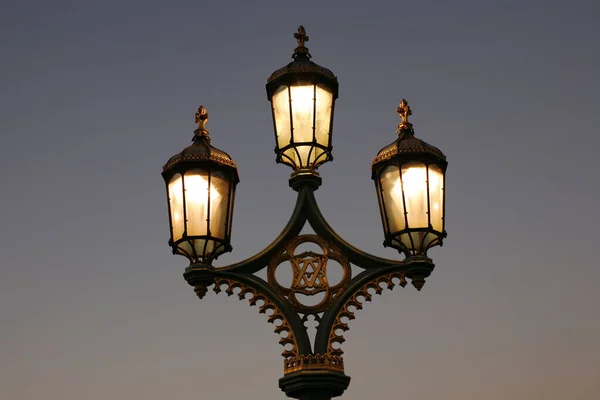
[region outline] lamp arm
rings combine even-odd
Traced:
[[[251,274],[257,272],[265,267],[276,252],[282,248],[288,240],[299,235],[307,219],[306,212],[306,197],[304,191],[300,190],[298,194],[295,206],[291,216],[288,222],[279,235],[272,243],[260,252],[242,261],[226,266],[216,268],[223,271]]]
[[[343,352],[340,345],[345,341],[343,334],[337,334],[338,329],[345,333],[349,329],[348,322],[355,318],[354,313],[361,309],[364,302],[371,301],[372,294],[382,294],[384,288],[382,284],[386,285],[391,291],[395,285],[394,280],[398,278],[400,286],[406,286],[405,271],[403,265],[394,264],[377,269],[366,269],[352,279],[349,285],[336,299],[324,313],[319,324],[315,338],[315,353],[341,356]],[[342,318],[348,319],[343,323]],[[349,308],[354,307],[354,312]],[[337,348],[332,347],[337,343]]]
[[[198,266],[185,271],[184,277],[189,284],[194,287],[195,291],[200,298],[204,297],[208,286],[214,284],[213,291],[218,294],[223,291],[229,296],[236,294],[240,300],[248,300],[251,306],[258,306],[259,312],[268,315],[268,322],[273,323],[277,334],[288,333],[285,337],[280,337],[280,344],[284,346],[283,355],[285,359],[295,358],[302,354],[311,354],[311,345],[307,332],[299,316],[289,304],[283,299],[261,278],[250,274],[230,272],[223,269],[206,266]]]
[[[404,261],[393,260],[380,257],[367,253],[355,247],[346,241],[338,234],[334,230],[328,223],[322,214],[318,205],[313,191],[306,192],[307,210],[307,217],[309,223],[316,233],[332,243],[336,244],[351,263],[364,269],[378,269],[390,266],[403,267]]]

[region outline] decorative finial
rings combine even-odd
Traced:
[[[309,41],[309,37],[306,35],[306,31],[304,27],[301,25],[298,29],[298,33],[294,33],[294,37],[297,41],[298,46],[296,48],[294,53],[293,58],[295,58],[300,54],[304,54],[310,57],[307,46],[306,48],[305,46],[305,42]]]
[[[195,121],[198,125],[198,127],[195,131],[195,136],[203,136],[209,138],[208,134],[209,134],[208,130],[205,127],[205,125],[208,121],[208,114],[206,108],[202,105],[200,105],[195,115]]]
[[[306,34],[305,28],[301,25],[298,29],[298,33],[295,33],[294,36],[298,43],[298,47],[304,47],[305,42],[309,41],[309,38]]]
[[[411,129],[412,125],[408,120],[408,116],[413,114],[412,113],[410,107],[405,99],[402,99],[397,109],[397,112],[402,119],[402,121],[398,126],[397,133],[398,133],[406,129]]]

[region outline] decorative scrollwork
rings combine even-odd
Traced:
[[[342,357],[343,351],[340,346],[345,340],[343,334],[337,334],[340,329],[343,333],[349,330],[348,322],[352,320],[355,319],[354,313],[363,308],[363,302],[371,301],[372,295],[369,290],[373,290],[375,294],[382,294],[384,288],[381,284],[386,283],[387,289],[392,290],[395,286],[394,279],[399,279],[400,286],[405,287],[407,283],[404,272],[392,272],[376,278],[367,282],[348,299],[338,313],[329,335],[328,346],[328,354],[332,356]],[[343,317],[349,321],[345,322],[342,321]],[[352,306],[355,310],[353,311],[349,310]],[[338,347],[334,348],[335,343]]]
[[[298,350],[297,345],[293,331],[285,317],[276,305],[265,295],[261,293],[256,289],[243,283],[227,278],[216,277],[215,280],[214,292],[218,294],[222,291],[221,285],[226,285],[225,293],[229,296],[236,294],[235,290],[239,288],[238,297],[241,301],[245,299],[249,301],[250,306],[258,306],[259,313],[268,315],[268,322],[275,325],[274,332],[281,336],[279,342],[284,348],[282,355],[285,359],[285,361],[294,359],[298,357]],[[279,325],[276,324],[277,321],[281,321]],[[280,335],[285,333],[285,337]],[[269,310],[273,312],[268,314]],[[250,293],[250,297],[246,296]],[[291,346],[288,350],[288,345]]]
[[[298,313],[314,314],[324,311],[349,283],[351,276],[350,266],[345,256],[335,247],[318,235],[300,235],[289,242],[281,253],[273,258],[269,264],[267,273],[268,277],[268,283],[279,293],[287,299]],[[288,262],[292,268],[292,281],[289,287],[284,286],[279,283],[275,275],[275,271],[281,264]],[[328,260],[336,261],[341,266],[343,273],[342,277],[338,283],[330,286],[327,270]],[[303,304],[296,295],[313,296],[321,293],[325,294],[318,304],[310,305]],[[296,255],[296,248],[305,243],[314,243],[321,249],[321,254],[311,251],[305,251]]]
[[[321,355],[323,354],[312,354],[308,355],[303,355],[288,359],[284,363],[284,373],[286,374],[297,371],[304,370],[326,369],[331,370],[344,371],[344,364],[343,357],[329,354]]]

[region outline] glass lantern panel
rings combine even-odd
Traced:
[[[180,250],[180,254],[182,254],[186,256],[187,257],[194,257],[194,250],[190,241],[181,241],[183,242],[179,243],[178,248]]]
[[[211,182],[209,191],[209,175],[208,171],[200,169],[194,169],[185,173],[184,178],[187,225],[187,232],[188,236],[203,236],[208,234],[209,212],[209,205],[212,207],[216,199],[220,197],[219,193],[215,190],[214,186]],[[210,211],[213,214],[212,208]]]
[[[235,199],[235,191],[233,177],[230,177],[229,182],[228,190],[229,190],[228,195],[230,196],[229,203],[229,208],[227,216],[228,219],[226,227],[227,231],[226,232],[226,237],[231,237],[232,223]]]
[[[316,91],[316,139],[318,143],[324,146],[329,146],[330,127],[333,98],[333,94],[321,86],[317,86]],[[318,157],[319,154],[315,155]]]
[[[227,217],[228,211],[227,207],[229,192],[229,185],[230,181],[220,172],[216,171],[211,174],[211,182],[210,217],[210,228],[211,236],[220,239],[225,239],[226,233],[226,224],[229,222]]]
[[[277,147],[280,149],[290,144],[291,136],[290,110],[289,95],[287,86],[281,86],[272,97],[272,104],[274,116],[275,127],[277,138]]]
[[[417,236],[415,232],[407,232],[400,235],[400,242],[407,248],[412,251],[419,249],[419,239]]]
[[[313,141],[313,127],[314,117],[315,95],[315,85],[302,85],[300,86],[290,86],[293,124],[293,139],[294,143],[311,142]]]
[[[429,184],[430,210],[431,224],[434,230],[441,232],[443,231],[443,212],[444,208],[443,199],[443,171],[436,165],[430,165],[428,173],[429,175]]]
[[[184,230],[183,192],[182,181],[181,174],[176,174],[170,179],[168,186],[168,191],[170,210],[171,216],[170,214],[172,229],[172,237],[173,241],[177,241],[182,237]]]
[[[388,220],[390,234],[405,229],[404,206],[402,200],[402,193],[399,169],[398,166],[390,165],[385,168],[380,175],[381,193],[383,205],[382,213],[385,212]]]
[[[195,251],[198,256],[202,256],[202,255],[206,256],[210,254],[214,251],[215,246],[215,242],[213,240],[203,239],[197,239],[193,241],[194,243],[194,247]]]
[[[314,120],[315,92],[315,85],[290,86],[291,97],[292,101],[291,103],[293,128],[292,133],[294,145],[296,143],[296,151],[292,150],[288,153],[297,166],[306,167],[314,162],[315,158],[315,152],[310,150],[313,148]],[[304,145],[299,145],[299,143],[304,143]]]
[[[427,199],[427,170],[424,164],[416,162],[412,162],[403,165],[401,177],[402,181],[402,191],[404,196],[408,222],[408,228],[412,229],[421,228],[428,228]]]

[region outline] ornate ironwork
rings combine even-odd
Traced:
[[[404,129],[405,128],[409,128],[413,125],[408,121],[408,116],[413,114],[410,107],[405,99],[402,99],[397,110],[397,112],[402,119],[401,123],[398,125],[397,132],[398,133]]]
[[[305,28],[301,25],[300,27],[299,25],[298,32],[294,33],[294,37],[297,41],[298,45],[298,47],[304,47],[305,43],[305,42],[309,41],[309,37],[306,34]]]
[[[398,125],[396,132],[398,136],[397,140],[380,150],[377,155],[373,160],[371,164],[371,170],[377,164],[382,163],[393,158],[397,155],[411,155],[411,157],[434,157],[442,160],[446,160],[446,156],[436,147],[431,145],[420,139],[416,138],[412,123],[408,122],[408,116],[413,114],[406,100],[403,98],[396,110],[403,121]]]
[[[209,133],[205,126],[208,122],[208,114],[206,108],[201,104],[195,114],[195,121],[198,125],[198,127],[195,131],[195,135],[200,136],[205,136],[210,141]]]
[[[281,310],[264,294],[257,289],[231,278],[222,278],[216,277],[213,291],[218,294],[223,290],[221,285],[226,285],[225,293],[229,296],[236,294],[235,291],[239,289],[237,294],[239,299],[249,301],[250,306],[258,306],[259,313],[268,315],[268,322],[275,325],[274,332],[281,336],[279,342],[284,348],[282,355],[286,360],[291,360],[298,357],[298,348],[293,330]],[[276,324],[278,320],[281,324]],[[289,345],[290,348],[285,348]]]
[[[320,370],[325,369],[330,370],[334,370],[342,372],[344,371],[344,364],[343,357],[337,355],[327,354],[310,354],[308,355],[303,355],[288,359],[284,363],[284,373],[286,374],[303,370]]]
[[[347,260],[336,247],[317,235],[301,235],[289,241],[281,253],[272,258],[267,271],[269,284],[273,286],[281,295],[285,296],[297,312],[310,314],[324,311],[335,297],[346,287],[351,277],[351,269]],[[342,277],[338,283],[330,286],[327,269],[329,259],[336,261],[342,267]],[[277,280],[276,271],[288,262],[292,269],[292,281],[289,287],[281,285]],[[302,304],[297,295],[313,296],[324,293],[323,297],[318,304],[310,305]],[[321,254],[311,251],[306,251],[296,255],[297,247],[307,243],[316,244],[321,250]]]
[[[387,289],[392,290],[395,286],[394,279],[398,279],[400,286],[405,287],[407,283],[404,272],[398,271],[394,271],[378,277],[366,282],[349,297],[338,312],[329,334],[327,349],[328,355],[341,357],[343,353],[341,345],[345,340],[343,333],[338,333],[338,331],[345,332],[349,330],[348,321],[355,319],[355,312],[362,309],[364,302],[370,302],[373,295],[374,294],[382,295],[384,288],[381,284],[385,284]],[[369,291],[375,291],[372,295]],[[347,318],[348,322],[342,320]],[[338,348],[333,346],[337,344]]]
[[[407,259],[400,261],[371,255],[353,246],[342,238],[328,223],[320,211],[314,193],[322,183],[316,169],[318,163],[308,168],[299,167],[290,178],[290,186],[298,193],[295,207],[289,220],[277,238],[260,252],[242,261],[227,266],[215,267],[211,263],[220,253],[210,255],[204,258],[194,257],[183,275],[199,298],[203,298],[212,284],[215,293],[225,292],[229,296],[234,295],[259,309],[259,313],[266,314],[284,349],[284,377],[280,379],[280,387],[289,397],[305,399],[311,398],[328,399],[341,395],[348,386],[350,378],[344,374],[344,364],[342,344],[345,340],[344,333],[349,330],[349,322],[372,296],[394,288],[397,280],[400,286],[406,286],[408,278],[419,291],[434,268],[433,261],[423,254],[406,253]],[[207,128],[208,112],[201,104],[195,115],[196,128],[193,144],[171,158],[163,168],[163,176],[168,185],[172,177],[199,166],[206,166],[228,174],[232,185],[228,197],[228,211],[232,211],[235,184],[239,181],[236,165],[228,154],[211,146]],[[268,79],[266,87],[269,102],[283,88],[299,85],[318,85],[330,92],[335,100],[338,96],[338,79],[331,71],[312,62],[306,43],[310,39],[301,25],[293,36],[297,42],[292,62],[274,72]],[[372,164],[373,180],[387,163],[416,160],[428,164],[435,163],[445,172],[446,158],[440,150],[415,137],[412,125],[408,120],[413,111],[403,98],[396,110],[402,120],[397,129],[398,137],[396,141],[380,150]],[[289,286],[281,285],[276,273],[283,263],[289,265],[292,277]],[[328,271],[330,260],[340,265],[343,273],[338,283],[332,284]],[[317,320],[316,335],[311,345],[306,324],[311,315]],[[317,304],[304,304],[300,296],[324,296]],[[220,241],[205,235],[216,243],[223,245],[223,251],[230,251],[229,236]],[[307,243],[315,244],[321,251],[306,250],[299,252],[297,248]],[[329,161],[331,158],[331,139],[327,145],[319,145]],[[307,221],[316,234],[300,234]],[[282,153],[289,148],[277,146],[276,151],[280,162]],[[267,281],[255,274],[266,268]],[[353,278],[351,265],[363,269]],[[171,245],[175,246],[180,242],[173,242],[173,226],[171,226]],[[184,228],[180,241],[189,239]],[[333,125],[333,101],[329,128]],[[446,231],[440,233],[439,244]],[[227,224],[232,222],[228,213]]]

